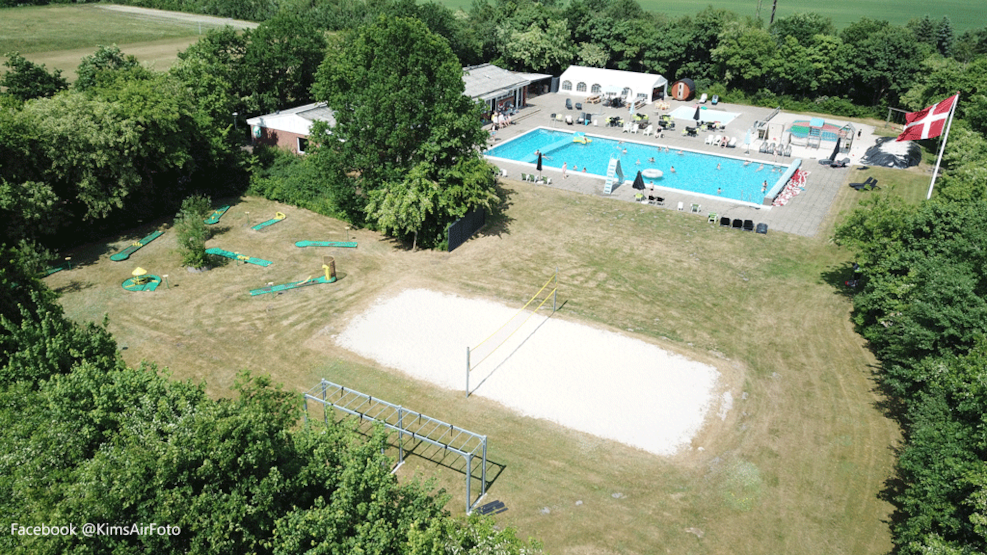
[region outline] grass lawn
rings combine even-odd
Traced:
[[[937,22],[945,15],[949,16],[956,36],[969,29],[978,29],[984,27],[982,0],[955,0],[934,5],[916,0],[902,0],[891,3],[887,0],[833,0],[829,2],[813,2],[809,0],[784,0],[777,5],[776,19],[801,12],[814,12],[832,19],[837,28],[842,28],[864,17],[880,20],[887,20],[894,24],[903,25],[911,19],[928,15]],[[755,17],[759,0],[708,0],[700,3],[690,0],[637,0],[643,9],[667,14],[676,18],[685,15],[693,16],[710,5],[717,9],[725,9],[735,12],[743,17]],[[456,9],[469,10],[473,0],[439,0],[442,4]],[[760,16],[766,22],[770,20],[773,0],[760,0],[760,6]]]
[[[891,507],[878,498],[892,467],[898,427],[881,414],[872,376],[875,361],[849,322],[850,302],[840,285],[849,272],[849,255],[831,245],[826,234],[813,239],[778,233],[759,235],[712,226],[701,216],[506,181],[507,208],[476,237],[453,253],[413,252],[370,231],[348,232],[360,245],[357,249],[296,249],[297,240],[345,240],[345,223],[257,198],[234,199],[208,245],[274,261],[269,268],[229,263],[200,274],[181,269],[169,221],[161,221],[70,253],[75,268],[45,279],[59,293],[70,318],[99,321],[105,313],[130,365],[146,360],[168,366],[176,379],[206,380],[211,395],[227,395],[239,368],[270,374],[292,391],[306,391],[322,377],[489,436],[490,484],[487,500],[503,500],[509,509],[495,519],[543,540],[552,554],[887,553],[891,547],[886,523]],[[611,329],[719,367],[734,396],[733,409],[722,418],[714,414],[686,451],[664,458],[505,410],[498,404],[419,382],[340,349],[333,340],[349,320],[379,298],[413,286],[521,306],[558,266],[560,270],[559,317]],[[401,473],[435,477],[453,495],[449,510],[463,512],[463,475],[433,460],[411,457]],[[248,289],[319,275],[324,254],[334,256],[340,281],[276,295],[249,296]],[[119,286],[137,264],[168,279],[170,286],[151,293],[128,293]],[[169,231],[124,262],[112,262],[107,257],[158,227]],[[863,196],[845,186],[830,211],[830,224]],[[280,211],[288,218],[258,233],[248,228]],[[621,368],[600,368],[601,379]]]
[[[177,58],[177,53],[198,39],[199,34],[220,26],[213,18],[200,22],[195,20],[200,16],[189,15],[181,18],[166,16],[167,12],[133,13],[114,11],[97,4],[18,7],[0,10],[0,55],[17,50],[32,62],[45,64],[49,70],[60,69],[70,81],[75,79],[75,70],[83,56],[90,54],[100,45],[117,44],[127,54],[134,54],[140,61],[152,63],[157,69],[167,69]]]

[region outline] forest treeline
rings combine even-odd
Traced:
[[[733,102],[767,104],[790,103],[792,109],[817,104],[824,112],[847,116],[885,114],[874,107],[919,108],[905,95],[918,74],[930,71],[928,65],[941,58],[967,64],[987,53],[987,27],[956,34],[949,18],[919,17],[902,26],[863,18],[838,31],[829,19],[813,13],[801,13],[777,19],[771,24],[726,10],[707,8],[693,16],[674,17],[643,10],[635,0],[475,0],[467,12],[457,12],[435,1],[420,3],[410,0],[121,0],[125,4],[265,22],[279,14],[293,14],[324,31],[342,31],[368,24],[380,15],[419,18],[433,31],[446,39],[463,66],[491,62],[513,70],[558,74],[571,64],[658,73],[671,79],[692,78],[700,90],[717,93]],[[32,3],[19,0],[0,0],[17,4]]]

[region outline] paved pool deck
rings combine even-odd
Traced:
[[[605,127],[608,116],[629,116],[628,107],[618,109],[584,102],[584,98],[565,94],[546,94],[528,99],[528,105],[515,116],[513,125],[497,131],[488,143],[491,147],[539,127],[555,128],[630,141],[668,146],[670,150],[686,149],[706,153],[750,159],[753,163],[766,162],[789,164],[796,158],[802,158],[802,168],[810,173],[804,191],[781,207],[753,206],[708,196],[668,189],[643,192],[664,197],[665,205],[653,208],[677,210],[680,202],[687,213],[695,202],[700,205],[700,217],[706,218],[711,211],[719,217],[739,218],[767,224],[769,233],[777,231],[812,237],[818,233],[841,187],[846,186],[855,165],[876,137],[871,127],[854,124],[861,132],[848,153],[841,153],[840,158],[849,157],[851,166],[847,168],[833,168],[817,163],[821,159],[829,159],[835,144],[823,141],[821,148],[793,147],[792,156],[777,158],[773,155],[757,153],[761,142],[756,140],[747,148],[742,144],[747,130],[770,115],[771,109],[721,103],[715,106],[706,103],[707,110],[740,113],[738,117],[714,133],[737,137],[737,148],[724,148],[705,144],[706,133],[700,132],[698,137],[685,137],[682,132],[686,125],[693,125],[693,120],[676,120],[676,127],[659,137],[625,133],[619,128]],[[568,179],[563,179],[560,170],[546,167],[541,174],[552,179],[550,187],[634,203],[637,191],[632,188],[629,181],[615,187],[611,195],[603,195],[604,178],[584,175],[570,171]],[[579,111],[565,109],[566,98],[583,103],[583,111],[592,115],[598,125],[582,126],[556,122],[551,115],[557,113],[578,118]],[[521,180],[521,173],[535,173],[534,164],[496,160],[496,164],[507,172],[507,179]],[[658,114],[669,113],[682,106],[695,107],[696,101],[682,102],[671,100],[669,110],[658,110],[653,103],[640,110],[656,121]],[[770,119],[771,123],[788,123],[808,116],[782,112]],[[624,167],[625,178],[632,181],[636,173],[635,167]],[[835,118],[827,118],[826,122],[838,125],[845,123]]]

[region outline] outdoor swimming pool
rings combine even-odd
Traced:
[[[543,128],[538,128],[486,151],[488,157],[533,164],[537,162],[536,150],[543,154],[543,167],[560,169],[565,162],[570,176],[575,173],[592,175],[605,179],[611,156],[619,158],[625,180],[633,180],[638,170],[657,169],[663,172],[663,178],[645,179],[646,184],[761,205],[765,195],[761,189],[766,180],[769,192],[783,175],[786,166],[755,162],[745,165],[745,160],[685,151],[680,154],[674,148],[666,152],[660,144],[624,141],[589,135],[592,142],[581,144],[573,142],[574,133]],[[728,150],[742,156],[743,147]]]

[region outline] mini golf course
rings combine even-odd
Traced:
[[[110,259],[114,261],[122,261],[128,259],[130,255],[137,251],[141,248],[162,235],[163,235],[163,231],[155,231],[141,240],[134,243],[125,249],[111,256]]]
[[[356,248],[358,243],[356,242],[346,242],[324,241],[297,241],[294,246],[301,248],[310,247],[331,247],[352,248]]]
[[[248,256],[218,248],[210,248],[205,251],[206,253],[225,257],[231,259],[242,262],[256,265],[266,267],[272,264],[273,262]]]
[[[159,276],[148,274],[129,278],[122,283],[123,288],[128,291],[154,291],[161,282],[161,278]]]
[[[216,224],[220,221],[221,217],[231,208],[227,205],[219,208],[214,211],[209,217],[203,221],[208,225]]]
[[[273,285],[250,291],[251,296],[255,296],[269,293],[273,293],[315,285],[335,282],[338,279],[334,276],[329,277],[325,276],[321,276],[314,279],[310,278],[302,281],[278,285]]]
[[[285,219],[286,215],[281,212],[276,212],[275,217],[271,219],[256,225],[251,228],[258,231],[266,227],[270,226],[279,222]]]

